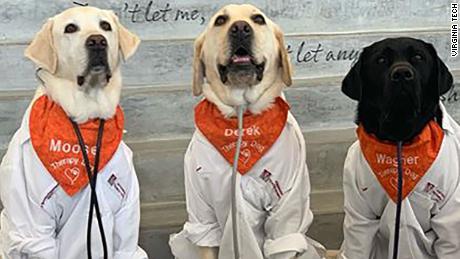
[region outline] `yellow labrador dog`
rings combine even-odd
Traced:
[[[180,233],[171,235],[170,246],[175,257],[181,259],[234,259],[238,249],[240,259],[319,258],[325,248],[305,235],[313,219],[309,204],[310,189],[308,171],[305,162],[305,146],[302,133],[295,119],[289,111],[289,106],[282,96],[282,90],[292,83],[292,70],[281,29],[257,8],[251,5],[229,5],[224,7],[213,16],[205,30],[195,41],[193,68],[193,94],[197,96],[203,94],[205,98],[195,107],[195,120],[196,130],[185,156],[185,180],[188,220]],[[232,166],[238,132],[236,115],[238,106],[246,107],[243,119],[243,133],[236,185],[236,211],[231,211]],[[237,221],[237,244],[234,245],[232,213]]]
[[[39,88],[39,95],[45,92],[62,106],[64,110],[78,122],[83,122],[92,118],[109,118],[115,113],[115,109],[118,104],[122,85],[120,67],[120,63],[122,59],[126,60],[134,54],[140,42],[139,38],[122,26],[113,12],[90,7],[77,7],[68,10],[52,18],[45,24],[25,52],[26,57],[32,60],[37,66],[44,70],[38,72],[38,76],[45,84],[47,89]]]
[[[63,258],[67,259],[88,258],[87,251],[91,251],[93,257],[101,258],[103,253],[110,258],[147,258],[145,252],[138,247],[139,207],[139,187],[132,160],[132,153],[122,140],[124,119],[122,110],[118,106],[122,84],[120,69],[121,61],[129,58],[136,50],[141,40],[121,25],[113,12],[90,7],[77,7],[65,11],[48,20],[24,52],[38,67],[37,76],[41,82],[34,99],[24,117],[21,126],[14,136],[0,166],[0,198],[4,207],[1,213],[0,241],[0,252],[3,258]],[[96,212],[99,216],[88,222],[88,211]],[[87,228],[92,221],[92,228],[88,228],[91,239],[87,240]],[[97,198],[97,203],[90,208],[90,201]],[[105,243],[101,245],[102,231],[105,235]],[[97,175],[97,185],[88,183],[96,180]],[[77,132],[82,137],[79,141]]]
[[[248,108],[253,114],[258,114],[265,110],[281,92],[284,87],[292,84],[292,70],[287,51],[285,47],[283,34],[280,28],[257,9],[250,5],[229,5],[220,10],[212,19],[205,31],[195,40],[195,51],[193,65],[194,72],[193,79],[193,94],[197,96],[202,94],[217,106],[224,116],[229,117],[236,115],[234,105],[248,104]],[[203,82],[205,77],[208,83]]]

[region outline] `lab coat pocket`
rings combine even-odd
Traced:
[[[243,197],[246,202],[251,205],[254,210],[262,212],[268,211],[272,208],[274,200],[276,199],[276,195],[274,193],[271,189],[271,185],[267,183],[261,179],[250,177],[242,177],[241,180],[241,184],[240,184]]]
[[[411,207],[414,214],[418,222],[422,228],[425,232],[431,229],[430,223],[431,217],[431,211],[434,205],[434,201],[432,201],[430,197],[421,193],[414,191],[409,197]]]
[[[242,203],[244,204],[244,211],[245,219],[248,223],[249,225],[258,230],[262,229],[264,221],[265,221],[266,213],[265,211],[255,208],[252,204],[246,201],[246,202]]]
[[[39,202],[41,209],[42,209],[52,218],[60,219],[62,216],[62,208],[58,206],[56,206],[57,201],[56,200],[56,193],[58,190],[59,185],[55,183],[51,185],[40,195],[41,199],[40,204]],[[58,223],[58,219],[57,222],[55,223]]]
[[[105,178],[103,183],[105,188],[103,188],[104,192],[104,196],[109,209],[113,215],[122,207],[122,204],[126,198],[127,194],[127,189],[124,183],[120,181],[119,177],[115,172],[111,172],[106,180]]]
[[[273,199],[268,188],[266,188],[266,184],[261,180],[250,177],[241,177],[241,188],[243,199],[244,216],[246,221],[252,228],[255,233],[263,233],[263,226],[267,215],[267,211],[271,210]],[[259,242],[262,242],[261,236],[259,236]]]

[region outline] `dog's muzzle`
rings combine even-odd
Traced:
[[[394,66],[390,73],[390,77],[392,82],[398,83],[403,82],[411,82],[415,79],[415,74],[413,69],[410,65],[404,64],[399,64]]]
[[[390,67],[389,73],[390,81],[390,85],[389,89],[391,92],[392,97],[401,100],[406,100],[406,105],[405,105],[407,109],[413,109],[416,114],[421,113],[421,88],[420,84],[417,80],[417,76],[415,70],[410,63],[406,62],[397,62]]]
[[[409,62],[396,62],[388,70],[388,80],[384,88],[384,90],[381,110],[382,112],[379,121],[381,130],[387,132],[391,132],[395,129],[392,128],[395,121],[411,121],[416,119],[421,114],[422,102],[422,94],[421,85],[419,81],[415,70]],[[394,140],[401,140],[402,136],[394,137]],[[390,128],[384,129],[389,126]]]
[[[106,85],[112,76],[108,62],[108,56],[107,54],[108,46],[106,38],[103,35],[97,34],[88,37],[85,43],[86,48],[88,56],[88,61],[86,69],[83,75],[77,76],[77,81],[78,85],[83,86],[86,82],[91,86],[102,86]]]
[[[231,84],[236,85],[252,85],[263,79],[263,74],[265,66],[265,62],[258,63],[252,53],[252,47],[254,35],[252,27],[246,21],[237,21],[233,23],[228,32],[228,37],[230,44],[231,50],[229,58],[226,65],[218,65],[218,70],[223,83],[230,81]]]

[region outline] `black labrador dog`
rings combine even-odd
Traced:
[[[453,87],[453,77],[432,45],[421,40],[410,38],[390,38],[372,44],[364,49],[359,58],[342,82],[342,92],[352,99],[358,101],[356,118],[358,139],[349,149],[344,167],[343,186],[345,201],[344,240],[338,259],[376,259],[387,258],[393,251],[394,225],[400,225],[399,258],[420,258],[435,259],[460,258],[460,217],[452,215],[460,215],[460,147],[458,134],[460,127],[440,105],[440,97]],[[396,150],[396,142],[403,142],[401,163],[403,170],[403,181],[398,181]],[[395,212],[397,208],[398,193],[402,193],[401,212],[401,224],[395,223]],[[403,183],[402,187],[397,183]]]
[[[439,106],[439,97],[449,91],[453,82],[452,76],[443,62],[439,58],[435,49],[432,45],[421,40],[410,38],[390,38],[375,43],[363,49],[358,61],[349,72],[342,83],[342,92],[352,99],[358,101],[356,124],[362,124],[367,132],[376,135],[380,140],[401,141],[408,141],[418,134],[430,120],[435,119],[439,124],[442,120],[442,115]]]

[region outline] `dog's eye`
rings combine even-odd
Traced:
[[[262,25],[266,24],[265,19],[262,15],[258,14],[254,15],[250,18],[252,19],[254,23],[261,25]]]
[[[105,31],[112,31],[112,29],[110,23],[109,23],[105,21],[101,21],[100,24],[101,29]]]
[[[423,55],[419,54],[415,54],[413,58],[417,61],[421,61],[425,59],[424,58]]]
[[[78,26],[72,23],[68,24],[65,28],[64,33],[73,33],[77,32],[79,28],[78,27]]]
[[[385,64],[387,61],[386,57],[382,56],[381,56],[379,57],[378,57],[376,61],[377,61],[377,64]]]
[[[220,26],[226,23],[228,19],[228,16],[224,15],[221,15],[217,17],[214,24],[216,26]]]

